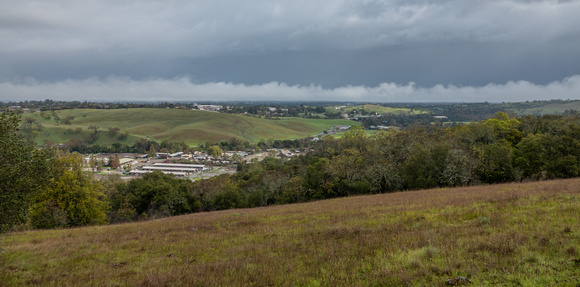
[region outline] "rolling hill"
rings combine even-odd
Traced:
[[[250,141],[256,143],[262,139],[292,139],[312,136],[337,125],[356,125],[356,122],[347,120],[306,119],[298,118],[266,119],[248,116],[191,110],[171,109],[154,109],[140,108],[136,109],[77,109],[56,111],[60,119],[71,118],[70,125],[55,122],[54,118],[48,119],[42,117],[40,113],[30,113],[23,115],[38,121],[44,128],[36,133],[35,141],[41,145],[46,139],[56,144],[66,142],[74,138],[86,138],[90,132],[89,127],[94,126],[98,127],[100,135],[95,144],[108,145],[119,141],[116,137],[107,133],[109,128],[119,128],[119,133],[128,133],[128,137],[122,141],[130,144],[141,138],[147,138],[159,141],[164,140],[183,141],[189,145],[194,146],[210,142],[217,142],[233,138]]]
[[[520,115],[535,115],[558,114],[562,114],[566,111],[571,110],[580,111],[580,101],[564,101],[559,100],[555,101],[550,101],[532,102],[530,107],[526,107],[525,104],[521,104],[522,107],[514,108],[510,109]]]
[[[397,108],[377,105],[371,104],[367,104],[363,105],[350,107],[344,109],[345,112],[349,113],[355,109],[359,111],[364,109],[368,113],[374,112],[378,114],[385,114],[406,115],[419,114],[424,113],[424,111],[415,109],[415,110],[408,108]]]

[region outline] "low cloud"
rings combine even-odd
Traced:
[[[559,99],[569,99],[580,100],[580,74],[544,85],[540,85],[525,81],[512,81],[502,84],[490,84],[483,86],[474,86],[438,85],[431,87],[419,87],[412,83],[402,85],[394,83],[383,83],[374,87],[362,86],[346,86],[330,89],[315,85],[288,85],[284,83],[272,82],[256,85],[251,85],[221,82],[195,83],[189,78],[135,80],[127,77],[91,78],[80,80],[69,80],[54,82],[40,82],[32,79],[0,82],[0,101],[51,100],[108,102],[117,101],[141,102],[168,101],[194,102],[207,101],[334,101],[357,102],[510,102]]]

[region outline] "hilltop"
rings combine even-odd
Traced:
[[[580,276],[580,179],[575,179],[414,191],[334,199],[307,203],[200,213],[137,223],[58,230],[30,231],[9,234],[3,243],[0,268],[0,281],[10,287],[30,284],[78,286],[94,285],[103,286],[159,286],[163,285],[216,286],[234,285],[319,286],[443,286],[449,278],[466,277],[473,285],[568,286],[575,284]]]

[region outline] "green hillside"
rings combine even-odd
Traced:
[[[88,127],[93,126],[98,127],[99,136],[95,144],[109,145],[115,142],[119,142],[118,134],[129,133],[127,137],[120,142],[131,144],[140,138],[148,138],[158,141],[165,140],[182,141],[193,146],[210,142],[217,142],[233,138],[250,141],[255,143],[262,139],[295,139],[315,135],[335,125],[356,125],[356,122],[347,120],[325,120],[317,119],[285,118],[278,120],[258,118],[247,116],[191,110],[171,109],[152,109],[141,108],[137,109],[78,109],[57,111],[58,117],[62,119],[72,117],[71,124],[56,123],[53,118],[49,119],[43,118],[40,113],[32,113],[23,115],[39,122],[43,127],[40,131],[36,132],[35,141],[40,144],[47,139],[55,144],[67,142],[72,139],[85,140],[92,131]],[[117,135],[112,135],[107,132],[109,128],[115,127],[120,130]]]
[[[396,108],[370,104],[365,104],[365,105],[350,107],[344,109],[345,112],[349,113],[353,110],[355,109],[359,111],[363,109],[367,112],[374,112],[378,114],[393,114],[398,115],[403,114],[407,115],[412,114],[419,114],[423,113],[422,111],[409,109],[410,108]]]
[[[21,232],[9,234],[2,243],[0,257],[0,286],[38,285],[43,286],[448,286],[447,279],[468,278],[456,281],[471,286],[577,286],[580,273],[580,179],[415,191],[335,199],[309,203],[200,213],[137,223],[55,230]]]
[[[513,108],[509,109],[520,115],[535,115],[558,114],[563,114],[565,111],[570,110],[580,111],[580,101],[545,101],[543,102],[533,102],[528,105],[536,105],[531,107],[527,107],[524,103],[519,104],[523,107]]]

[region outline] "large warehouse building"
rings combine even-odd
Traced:
[[[190,174],[199,172],[206,169],[205,165],[193,164],[188,164],[166,163],[156,163],[151,166],[145,166],[138,170],[133,170],[129,173],[132,175],[141,175],[152,172],[156,170],[159,170],[165,173],[180,177],[189,175]]]

